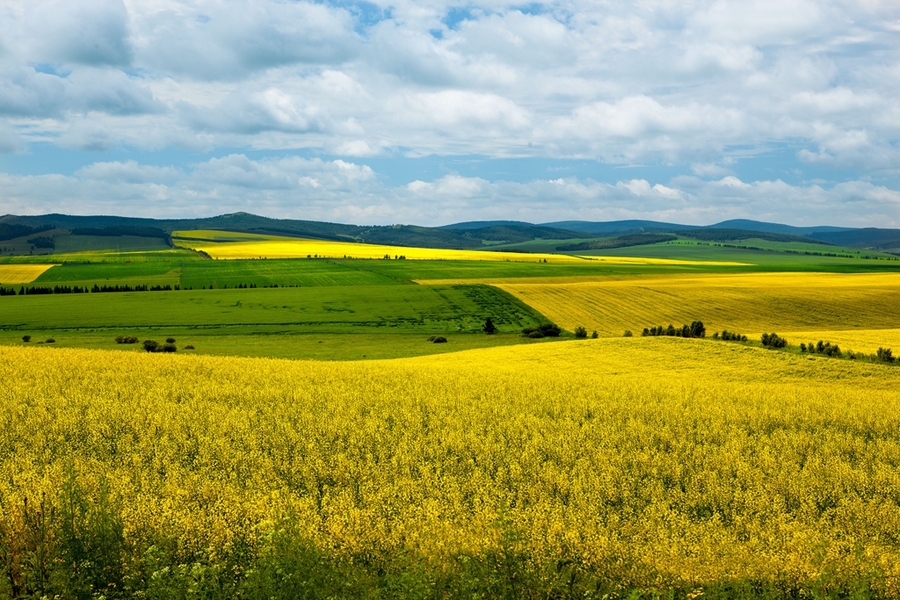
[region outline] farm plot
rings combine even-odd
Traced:
[[[29,283],[35,280],[56,265],[52,264],[0,264],[0,285],[9,284],[20,284]]]
[[[620,335],[627,329],[639,334],[644,327],[673,324],[678,325],[702,319],[709,331],[727,329],[753,334],[769,331],[884,329],[900,327],[900,311],[896,311],[896,294],[900,286],[900,273],[848,274],[816,273],[754,273],[737,274],[672,275],[664,278],[638,277],[599,281],[545,280],[539,283],[515,281],[495,282],[498,287],[514,295],[566,329],[582,326],[606,335]]]

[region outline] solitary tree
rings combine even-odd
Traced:
[[[493,324],[492,320],[489,316],[483,326],[483,332],[489,335],[494,334],[497,330],[496,326]]]

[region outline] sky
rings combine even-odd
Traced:
[[[165,218],[199,217],[241,211],[273,217],[356,223],[439,225],[462,221],[499,219],[529,221],[648,219],[702,225],[738,217],[800,225],[900,227],[900,3],[895,0],[639,0],[635,1],[575,0],[541,3],[426,0],[323,1],[251,0],[0,0],[0,214],[111,214]]]

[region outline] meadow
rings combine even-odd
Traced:
[[[0,595],[140,597],[634,597],[634,593],[727,596],[900,596],[900,411],[896,402],[900,368],[825,359],[701,340],[619,338],[467,351],[435,358],[336,363],[116,353],[48,348],[2,348],[0,356],[0,432],[0,534],[2,540]]]

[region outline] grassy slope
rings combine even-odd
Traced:
[[[30,296],[3,298],[5,326],[0,339],[6,343],[18,343],[22,335],[31,334],[37,342],[52,336],[58,344],[80,347],[114,347],[113,337],[129,334],[160,340],[173,335],[182,345],[193,344],[199,352],[290,357],[346,358],[403,356],[520,341],[517,331],[544,320],[538,313],[499,290],[486,286],[386,286],[330,286],[291,288]],[[486,316],[491,316],[504,336],[490,337],[479,332]],[[432,345],[425,338],[438,333],[450,338],[450,344]]]

